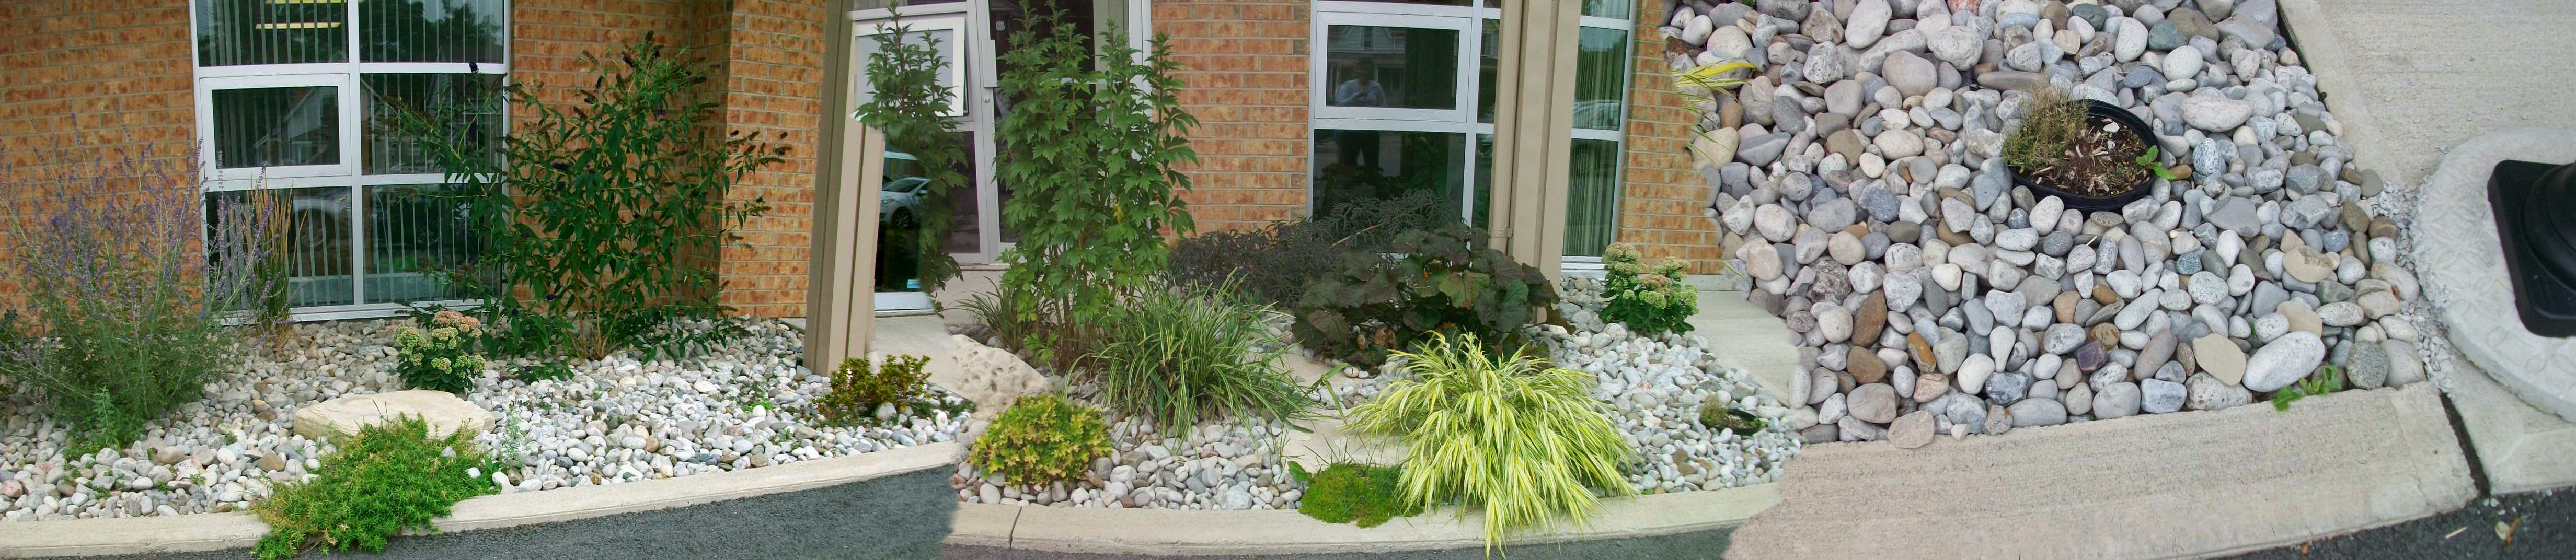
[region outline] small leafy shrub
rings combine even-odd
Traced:
[[[1409,445],[1401,476],[1406,508],[1454,503],[1483,511],[1489,553],[1511,530],[1566,521],[1581,522],[1597,509],[1596,495],[1620,496],[1633,492],[1620,471],[1636,452],[1588,392],[1595,382],[1591,374],[1550,365],[1519,350],[1501,357],[1488,353],[1473,335],[1450,336],[1435,334],[1411,352],[1399,352],[1411,377],[1392,382],[1382,396],[1352,411],[1351,426],[1364,432],[1397,437]]]
[[[1553,305],[1558,299],[1553,287],[1537,268],[1514,261],[1508,254],[1487,247],[1485,231],[1458,223],[1431,230],[1411,230],[1398,234],[1387,248],[1397,256],[1360,252],[1343,255],[1337,271],[1316,280],[1299,299],[1294,333],[1301,343],[1337,360],[1372,366],[1382,362],[1389,351],[1407,348],[1430,333],[1463,333],[1501,349],[1520,339],[1519,330],[1537,319],[1536,310]]]
[[[2334,392],[2342,391],[2345,387],[2345,380],[2340,368],[2335,366],[2324,366],[2310,376],[2271,394],[2269,401],[2278,411],[2286,411],[2291,404],[2307,396],[2318,396]]]
[[[915,355],[894,355],[886,357],[881,367],[862,357],[847,358],[830,373],[831,391],[819,399],[817,406],[828,425],[850,426],[874,423],[876,410],[883,405],[892,405],[897,412],[927,410],[943,406],[930,392],[927,384],[928,372],[923,367],[929,358]]]
[[[36,168],[23,170],[0,163],[7,191],[26,203],[9,233],[15,249],[10,277],[31,312],[15,343],[0,343],[0,379],[33,392],[52,420],[69,424],[74,436],[65,448],[70,455],[122,447],[143,435],[146,424],[204,396],[206,385],[236,365],[246,337],[257,331],[224,326],[228,320],[258,321],[267,299],[286,290],[285,278],[263,264],[276,260],[271,217],[279,200],[260,190],[207,194],[189,163],[197,160],[193,153],[157,154],[148,151],[82,154],[60,147],[36,154]]]
[[[1179,433],[1202,420],[1224,417],[1288,418],[1299,414],[1312,402],[1278,362],[1287,347],[1262,322],[1263,306],[1239,302],[1225,289],[1159,289],[1145,294],[1111,314],[1088,361],[1100,382],[1100,397],[1113,409],[1158,420],[1168,433]]]
[[[1346,251],[1381,253],[1396,234],[1413,229],[1431,229],[1459,221],[1453,204],[1441,199],[1435,191],[1421,190],[1392,198],[1368,199],[1342,204],[1311,220],[1276,222],[1258,229],[1209,232],[1180,239],[1174,246],[1169,273],[1175,285],[1222,287],[1244,294],[1257,302],[1288,310],[1316,276],[1311,269],[1318,263],[1337,262]]]
[[[1112,451],[1107,428],[1100,411],[1057,395],[1038,395],[1020,398],[1001,414],[974,443],[967,461],[986,472],[1001,474],[1007,481],[1017,484],[1042,484],[1080,479],[1090,470],[1091,461]]]
[[[317,548],[327,552],[353,549],[381,552],[388,538],[406,529],[436,530],[430,521],[449,514],[454,503],[496,490],[489,478],[468,475],[469,469],[490,469],[498,464],[472,446],[473,435],[460,429],[443,439],[430,437],[428,423],[414,417],[363,429],[327,458],[310,482],[284,485],[255,511],[273,529],[256,544],[254,554],[262,560],[281,560]]]
[[[1186,134],[1198,122],[1182,107],[1179,60],[1162,34],[1152,38],[1150,52],[1138,53],[1114,24],[1089,43],[1056,9],[1031,10],[1001,58],[1000,95],[1015,100],[1011,113],[998,123],[997,179],[1018,189],[1002,207],[1002,218],[1021,238],[1001,259],[1012,264],[1001,280],[1000,291],[1027,293],[1012,311],[1035,326],[1018,345],[1037,362],[1066,370],[1087,353],[1083,342],[1123,300],[1154,288],[1170,257],[1164,234],[1189,235],[1195,227],[1182,196],[1193,185],[1181,167],[1197,160]]]
[[[1353,523],[1362,528],[1375,527],[1395,517],[1407,517],[1419,514],[1425,508],[1420,504],[1408,504],[1403,500],[1401,468],[1351,463],[1335,463],[1312,475],[1303,493],[1299,511],[1315,519],[1328,523]]]
[[[595,79],[571,91],[576,103],[549,102],[548,90],[525,82],[504,85],[499,95],[463,95],[464,102],[405,111],[401,120],[465,193],[474,230],[488,232],[489,244],[474,261],[441,273],[461,291],[484,299],[483,316],[494,329],[486,349],[505,355],[572,355],[596,359],[619,349],[639,349],[647,361],[664,352],[686,352],[747,331],[725,321],[714,329],[665,329],[674,320],[724,318],[731,310],[717,299],[723,283],[715,267],[718,253],[728,247],[748,248],[733,231],[770,209],[765,199],[736,189],[738,180],[780,162],[789,148],[737,130],[719,135],[721,105],[704,97],[702,83],[723,74],[684,48],[666,47],[649,34],[609,61],[583,54],[581,65],[597,68]],[[447,130],[438,124],[469,119],[425,117],[424,113],[463,111],[512,111],[527,115],[500,142]]]
[[[426,322],[427,329],[404,327],[397,330],[395,336],[397,355],[396,373],[411,387],[461,394],[472,389],[474,379],[480,376],[486,364],[485,359],[472,351],[472,343],[483,335],[480,320],[452,311],[439,311]]]
[[[1669,258],[1651,269],[1646,268],[1641,255],[1635,247],[1627,244],[1613,244],[1605,251],[1604,262],[1606,269],[1604,287],[1605,305],[1600,314],[1602,319],[1626,324],[1631,331],[1650,336],[1671,332],[1688,332],[1693,328],[1686,320],[1697,312],[1697,290],[1684,283],[1687,263],[1677,258]]]
[[[2049,166],[2058,162],[2086,123],[2086,109],[2084,104],[2068,97],[2064,90],[2053,87],[2042,87],[2031,91],[2021,104],[2026,112],[2021,125],[2005,141],[2003,155],[2011,166],[2018,169],[2036,169]]]

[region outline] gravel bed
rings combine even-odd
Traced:
[[[1600,283],[1587,277],[1568,277],[1562,284],[1560,310],[1574,330],[1551,326],[1535,327],[1532,337],[1552,347],[1551,362],[1598,376],[1595,397],[1611,405],[1617,423],[1639,448],[1644,463],[1630,467],[1629,480],[1641,494],[1722,489],[1777,481],[1786,462],[1800,453],[1802,444],[1787,428],[1789,407],[1761,394],[1746,369],[1719,366],[1709,351],[1710,343],[1697,334],[1671,333],[1653,337],[1635,335],[1619,324],[1605,324],[1597,317],[1602,304]],[[1748,436],[1700,425],[1701,409],[1715,405],[1754,413],[1769,425]]]
[[[692,357],[641,363],[627,353],[576,365],[570,378],[529,383],[499,375],[525,362],[496,363],[464,398],[495,413],[499,425],[476,442],[518,466],[490,474],[507,492],[619,483],[756,467],[951,440],[965,428],[963,421],[934,410],[932,417],[893,416],[876,428],[821,427],[810,401],[828,390],[828,381],[799,365],[803,334],[781,321],[749,321],[750,334]],[[208,385],[208,397],[148,426],[145,438],[123,449],[65,457],[68,429],[39,417],[33,396],[25,390],[6,396],[7,413],[0,416],[0,520],[26,520],[183,514],[240,510],[269,495],[277,484],[306,480],[332,446],[290,433],[297,407],[345,395],[403,390],[393,373],[392,329],[409,321],[378,320],[295,324],[292,345],[280,352],[252,351],[243,367]]]
[[[2402,258],[2405,195],[2360,166],[2280,27],[2274,0],[1899,0],[1726,2],[1679,0],[1664,34],[1681,42],[1676,67],[1744,58],[1765,69],[1728,100],[1693,107],[1706,134],[1696,142],[1714,192],[1709,212],[1749,280],[1748,299],[1787,321],[1806,371],[1792,375],[1790,423],[1808,441],[1896,440],[1902,446],[1926,445],[1934,434],[1992,433],[2017,427],[2247,405],[2326,364],[2342,365],[2361,389],[2400,385],[2426,379],[2417,281]],[[2045,84],[2125,108],[2152,126],[2164,161],[2181,176],[2153,182],[2151,196],[2118,208],[2087,212],[2016,186],[2000,151],[2025,110],[2025,91]]]

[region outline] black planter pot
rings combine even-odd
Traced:
[[[2154,177],[2150,176],[2127,191],[2107,197],[2091,197],[2072,194],[2054,186],[2034,181],[2017,169],[2012,169],[2014,184],[2031,189],[2035,198],[2058,196],[2069,209],[2096,210],[2115,210],[2150,194]],[[2146,145],[2153,147],[2160,145],[2146,123],[2127,110],[2111,103],[2084,99],[2088,115],[2106,117],[2121,125],[2122,131],[2135,136]]]
[[[2507,160],[2496,164],[2489,179],[2489,198],[2519,316],[2526,330],[2543,337],[2576,337],[2576,163],[2554,164]]]

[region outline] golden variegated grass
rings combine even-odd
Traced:
[[[1493,553],[1513,530],[1570,522],[1579,526],[1597,511],[1599,497],[1633,494],[1620,472],[1635,450],[1588,392],[1594,375],[1551,365],[1519,349],[1501,358],[1488,353],[1473,335],[1435,335],[1409,352],[1397,352],[1411,376],[1391,383],[1385,394],[1353,411],[1350,425],[1363,432],[1399,437],[1411,447],[1403,464],[1402,493],[1407,508],[1454,504],[1483,513],[1488,555]]]

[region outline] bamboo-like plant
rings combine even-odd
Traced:
[[[1510,530],[1568,522],[1580,524],[1598,509],[1598,496],[1619,496],[1634,493],[1620,473],[1636,452],[1586,390],[1594,381],[1592,374],[1552,366],[1520,349],[1501,357],[1489,354],[1473,335],[1434,335],[1410,352],[1397,352],[1411,377],[1393,382],[1383,396],[1353,411],[1351,425],[1362,432],[1399,437],[1409,445],[1401,479],[1405,506],[1422,507],[1453,503],[1483,512],[1488,555],[1499,547]]]

